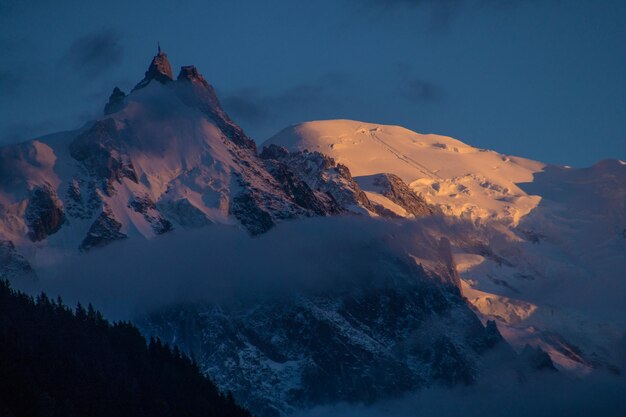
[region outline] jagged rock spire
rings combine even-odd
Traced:
[[[114,113],[120,110],[124,107],[124,99],[126,98],[126,94],[121,90],[117,87],[115,87],[112,93],[109,98],[109,100],[104,109],[104,114],[107,115]]]
[[[160,81],[163,81],[158,78],[165,76],[169,82],[174,79],[172,70],[166,53],[162,51],[159,41],[157,45],[158,49],[157,54],[153,59],[148,70],[145,75],[147,79],[150,76]]]
[[[166,53],[161,50],[160,43],[158,41],[157,46],[158,50],[145,74],[144,79],[132,90],[136,90],[144,87],[153,79],[158,81],[161,83],[167,83],[174,80],[173,72]]]

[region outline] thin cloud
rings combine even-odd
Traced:
[[[93,303],[110,317],[127,319],[138,313],[156,311],[171,305],[201,302],[239,302],[252,294],[253,298],[281,296],[301,291],[317,291],[324,288],[339,289],[346,285],[351,288],[363,279],[373,283],[406,273],[413,267],[407,253],[435,262],[439,252],[438,239],[430,235],[431,222],[440,223],[440,218],[408,222],[393,222],[348,216],[331,218],[317,218],[283,223],[268,233],[254,238],[238,228],[217,225],[194,231],[179,230],[152,240],[130,239],[84,255],[58,252],[50,261],[62,269],[29,288],[34,293],[44,290],[51,295],[60,294],[72,304],[79,300]],[[235,257],[231,248],[237,248]]]
[[[246,129],[251,128],[269,135],[285,125],[308,120],[341,116],[345,110],[351,108],[353,97],[350,91],[354,91],[354,84],[348,75],[339,73],[332,73],[323,76],[311,82],[297,84],[280,91],[266,92],[254,87],[246,87],[229,93],[221,94],[221,101],[228,114]]]
[[[121,62],[123,55],[123,48],[121,42],[121,37],[118,32],[110,29],[106,29],[88,34],[76,40],[72,45],[66,55],[66,59],[73,68],[86,74],[94,75],[98,75]]]
[[[399,89],[399,95],[412,104],[420,104],[442,100],[444,94],[442,88],[438,85],[428,81],[417,78],[412,78],[410,79],[404,80]]]
[[[362,10],[364,5],[367,9],[374,10],[378,13],[402,13],[413,12],[425,19],[427,32],[436,33],[446,32],[449,28],[455,18],[461,13],[473,10],[494,10],[498,11],[511,10],[519,6],[536,3],[549,0],[367,0],[364,2],[360,1],[350,0],[355,4],[359,3]]]
[[[411,104],[420,105],[441,101],[445,96],[445,91],[443,87],[437,83],[426,79],[422,76],[415,75],[417,71],[409,64],[405,62],[399,62],[396,68],[396,75],[399,80],[396,94]]]
[[[340,404],[317,407],[297,413],[293,417],[385,417],[389,416],[400,417],[428,416],[447,417],[463,416],[468,417],[544,417],[557,416],[580,417],[593,416],[620,417],[626,414],[626,401],[624,397],[625,382],[623,377],[597,372],[583,379],[573,379],[559,373],[534,375],[525,382],[501,377],[486,382],[484,377],[475,385],[450,389],[439,387],[431,387],[397,398],[372,404]]]
[[[239,90],[226,96],[222,99],[222,103],[231,115],[237,119],[241,119],[256,124],[264,124],[271,118],[271,112],[261,104],[268,99],[262,97],[259,91],[253,88],[248,87]]]
[[[224,100],[224,106],[232,112],[236,118],[257,123],[268,123],[283,112],[296,110],[309,109],[315,107],[323,102],[334,101],[335,99],[332,94],[325,86],[317,84],[299,84],[277,93],[264,94],[260,90],[252,88],[245,88],[226,96]]]

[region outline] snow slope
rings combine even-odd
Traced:
[[[532,181],[533,173],[541,170],[545,164],[521,158],[507,156],[490,151],[475,148],[449,137],[434,135],[422,135],[401,127],[380,125],[347,120],[329,120],[304,123],[287,128],[271,138],[263,145],[276,144],[291,150],[315,150],[331,156],[338,162],[346,165],[355,177],[384,173],[396,174],[413,189],[428,201],[441,207],[445,213],[475,220],[502,220],[514,225],[539,203],[539,198],[528,194],[518,187],[516,183]]]
[[[475,148],[449,137],[419,134],[401,127],[381,125],[348,120],[329,120],[303,123],[286,128],[264,143],[279,145],[291,150],[315,150],[328,155],[348,167],[359,184],[374,175],[388,173],[398,175],[419,195],[451,216],[469,220],[474,226],[444,231],[452,242],[456,261],[463,280],[464,293],[483,317],[496,319],[507,340],[520,349],[527,343],[542,346],[562,368],[584,373],[598,367],[614,368],[624,353],[623,339],[626,326],[626,309],[621,300],[626,292],[626,164],[616,160],[604,160],[590,168],[580,169],[555,166]],[[364,186],[370,200],[379,200],[383,197]],[[404,215],[398,208],[389,207],[399,215]]]
[[[211,85],[191,66],[182,67],[175,80],[166,54],[160,51],[152,60],[144,79],[127,95],[115,87],[102,118],[88,123],[80,129],[46,136],[14,145],[0,147],[0,257],[7,260],[0,266],[0,275],[47,273],[53,264],[62,264],[63,255],[78,250],[83,252],[128,238],[151,238],[178,228],[195,228],[215,223],[244,226],[251,234],[263,233],[280,221],[292,218],[335,214],[358,209],[365,213],[376,211],[345,169],[339,169],[334,162],[313,154],[299,155],[300,164],[316,164],[314,160],[324,162],[306,182],[285,162],[258,156],[255,144],[224,112]]]

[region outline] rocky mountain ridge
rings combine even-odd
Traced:
[[[348,169],[321,155],[304,153],[288,156],[267,150],[259,156],[254,142],[228,116],[221,106],[213,88],[193,66],[184,66],[175,80],[166,54],[159,49],[143,78],[128,95],[116,87],[105,106],[103,118],[87,124],[79,130],[52,135],[0,148],[0,240],[13,249],[5,252],[15,258],[0,273],[16,275],[16,265],[23,265],[25,273],[37,269],[37,253],[51,250],[86,251],[134,236],[149,238],[180,228],[202,227],[212,223],[240,224],[253,234],[263,233],[280,221],[299,217],[322,216],[349,212],[376,215],[391,214],[371,203],[352,178]],[[318,167],[304,173],[299,171],[303,165]]]

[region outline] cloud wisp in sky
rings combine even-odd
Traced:
[[[366,0],[365,5],[370,8],[374,8],[378,13],[406,13],[407,11],[415,13],[424,17],[427,23],[426,30],[431,33],[445,33],[458,15],[464,12],[485,10],[506,11],[515,9],[516,7],[541,1],[551,1],[549,0]]]
[[[421,104],[429,102],[441,100],[443,97],[443,90],[436,84],[417,78],[412,78],[410,79],[404,80],[398,91],[399,95],[410,103],[417,104]]]
[[[120,33],[111,29],[104,29],[88,34],[79,38],[72,44],[64,58],[63,61],[68,63],[75,69],[79,71],[84,75],[97,76],[114,66],[120,63],[123,57],[123,48],[121,40],[122,38]]]
[[[128,319],[136,315],[183,303],[240,301],[247,298],[280,296],[301,291],[353,288],[364,280],[372,285],[384,285],[395,280],[418,275],[414,269],[418,268],[407,252],[438,266],[441,248],[439,238],[430,234],[432,222],[439,224],[443,219],[427,219],[411,222],[393,222],[364,218],[339,216],[332,218],[316,218],[283,223],[264,235],[252,238],[248,233],[237,228],[217,225],[194,231],[178,230],[151,240],[129,239],[86,254],[66,253],[51,253],[46,257],[49,263],[34,288],[23,288],[32,293],[44,291],[53,296],[60,295],[70,304],[91,302],[112,319]]]
[[[350,108],[355,99],[351,93],[357,88],[355,84],[347,74],[339,73],[331,73],[314,80],[293,85],[282,90],[266,92],[254,87],[246,87],[223,95],[222,103],[227,112],[244,127],[253,126],[257,132],[263,132],[260,137],[254,138],[261,141],[277,131],[275,126],[280,125],[284,126],[299,122],[324,118],[340,117],[343,111]]]

